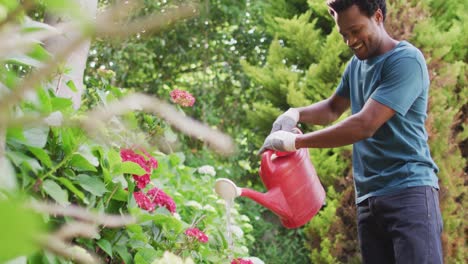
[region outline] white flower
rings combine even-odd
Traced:
[[[245,258],[243,259],[250,260],[255,264],[264,264],[264,262],[260,259],[256,257],[247,257],[249,258]]]
[[[50,126],[59,126],[61,125],[63,120],[63,116],[61,112],[60,111],[56,111],[52,113],[49,116],[44,119],[44,122]]]
[[[152,264],[194,264],[193,260],[190,258],[188,258],[184,260],[178,256],[177,256],[170,252],[166,251],[161,259],[153,261]]]
[[[216,212],[216,210],[213,206],[209,205],[206,205],[202,208],[206,211],[212,212]]]
[[[233,234],[237,237],[239,238],[243,237],[244,233],[242,229],[240,227],[233,225],[231,225],[230,229]]]
[[[177,220],[181,220],[181,216],[177,213],[173,213],[173,217],[177,219]]]
[[[241,220],[245,222],[250,222],[249,216],[248,218],[246,215],[241,215],[240,217],[240,221]]]
[[[206,165],[202,166],[198,168],[198,172],[201,174],[205,174],[209,175],[214,176],[216,175],[216,171],[215,171],[214,167],[213,167],[209,165]]]
[[[185,203],[186,206],[194,207],[198,209],[202,209],[203,208],[201,204],[195,201],[192,200]]]

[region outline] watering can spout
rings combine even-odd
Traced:
[[[265,193],[258,192],[247,188],[241,188],[241,192],[240,196],[246,197],[251,199],[264,207],[269,209],[277,215],[283,218],[291,218],[291,213],[289,207],[281,191],[281,189],[277,188],[272,189]]]
[[[269,209],[279,216],[285,218],[287,218],[291,216],[290,210],[288,209],[288,205],[280,189],[278,188],[274,188],[265,193],[258,192],[248,188],[240,188],[235,185],[235,183],[228,179],[224,178],[220,178],[216,180],[215,186],[215,190],[219,196],[226,200],[230,200],[240,196],[246,197],[251,199],[261,205]]]

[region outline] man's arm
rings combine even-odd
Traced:
[[[335,92],[331,97],[322,101],[316,103],[309,106],[304,107],[296,108],[300,113],[299,118],[299,122],[310,123],[308,124],[326,125],[331,123],[338,119],[350,106],[350,99],[337,95]]]
[[[369,99],[360,112],[349,117],[338,123],[323,129],[302,135],[297,135],[295,142],[296,149],[301,148],[329,148],[342,146],[352,144],[366,138],[370,137],[387,121],[395,114],[394,110],[372,99]],[[326,116],[322,118],[318,115],[310,117],[314,123],[318,121],[327,121],[335,117],[341,108],[337,110],[328,112]],[[314,104],[304,111],[310,110],[314,114]],[[302,110],[301,112],[301,121],[302,119]],[[320,105],[318,107],[325,107]]]

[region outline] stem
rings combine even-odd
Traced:
[[[117,190],[119,186],[117,185],[116,185],[109,197],[106,201],[105,203],[105,207],[107,208],[110,201],[112,197],[115,193]]]
[[[45,174],[41,177],[40,178],[42,181],[53,174],[54,173],[67,162],[71,159],[74,153],[75,152],[71,152],[69,155],[65,156],[63,160],[59,163],[47,173]]]

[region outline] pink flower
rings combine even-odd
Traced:
[[[136,153],[131,149],[121,149],[120,154],[122,161],[130,161],[136,163],[142,167],[147,173],[143,175],[133,175],[134,180],[137,182],[137,187],[141,189],[145,188],[150,181],[150,177],[152,170],[157,168],[158,164],[156,159],[147,153],[143,148],[139,150],[145,154],[146,158],[143,155]]]
[[[144,189],[150,181],[150,173],[149,175],[148,173],[141,176],[135,175],[133,175],[133,179],[136,181],[138,189]]]
[[[172,198],[163,191],[155,187],[147,192],[146,194],[140,191],[133,193],[135,199],[139,207],[150,212],[152,212],[157,206],[161,206],[166,208],[172,213],[176,213],[176,205]]]
[[[176,211],[176,205],[172,198],[169,196],[164,192],[162,190],[155,187],[155,188],[149,190],[147,194],[151,201],[156,205],[166,207],[171,213],[175,213]]]
[[[133,195],[139,207],[143,209],[151,212],[152,211],[155,209],[155,204],[151,202],[151,200],[142,192],[134,192]]]
[[[254,263],[250,260],[245,260],[241,258],[235,258],[237,259],[233,259],[231,262],[231,264],[252,264]]]
[[[194,105],[195,101],[195,99],[192,94],[189,93],[189,92],[177,89],[174,89],[170,94],[172,101],[175,103],[185,107],[190,107]]]
[[[199,242],[203,243],[207,243],[208,241],[208,236],[197,228],[193,227],[194,228],[189,228],[183,233],[189,237],[195,237]]]

